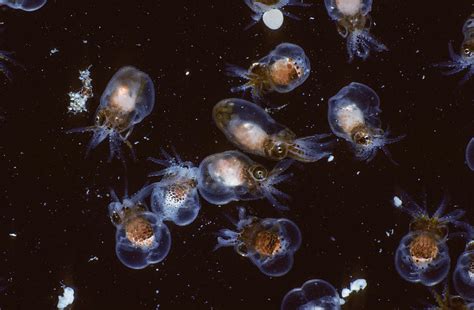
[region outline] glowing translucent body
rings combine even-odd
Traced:
[[[123,142],[133,151],[131,143],[127,140],[133,129],[134,125],[140,123],[144,118],[150,114],[154,106],[155,98],[154,86],[149,76],[145,73],[131,66],[126,66],[117,71],[109,82],[101,97],[100,104],[96,111],[95,120],[95,125],[90,127],[74,129],[68,132],[78,132],[93,131],[93,136],[87,148],[87,153],[107,138],[109,139],[110,149],[109,161],[114,157],[123,159],[121,148]]]
[[[250,90],[254,101],[260,100],[264,94],[275,91],[281,93],[286,93],[291,91],[302,84],[309,76],[311,69],[310,62],[303,50],[300,46],[289,43],[280,44],[266,56],[262,58],[251,66],[248,70],[238,67],[230,65],[227,68],[227,75],[237,77],[247,80],[245,84],[231,89],[232,92],[238,92]]]
[[[446,285],[441,295],[433,290],[432,292],[437,303],[436,305],[432,305],[428,307],[424,307],[423,309],[444,310],[474,310],[474,303],[471,303],[460,296],[452,295],[449,291],[448,285]]]
[[[361,0],[335,0],[336,6],[336,7],[340,12],[342,14],[348,16],[353,16],[357,14],[362,8],[363,1]]]
[[[295,134],[288,128],[278,123],[263,109],[257,105],[248,101],[233,98],[222,100],[214,106],[213,113],[213,118],[218,128],[224,133],[228,140],[245,152],[262,156],[275,160],[280,160],[289,157],[304,162],[314,162],[330,155],[331,141],[322,142],[330,135],[324,134],[320,134],[301,138],[297,138]]]
[[[448,224],[455,222],[464,215],[464,211],[459,209],[442,216],[447,205],[446,199],[444,199],[434,214],[431,217],[426,210],[426,206],[421,207],[417,204],[405,193],[401,193],[401,200],[403,203],[400,209],[411,215],[413,219],[410,224],[410,232],[401,241],[395,253],[395,267],[400,276],[407,281],[415,283],[420,283],[426,286],[432,286],[436,285],[445,279],[449,272],[450,264],[450,258],[448,248],[446,243],[448,232]]]
[[[465,156],[466,162],[469,168],[474,171],[474,138],[472,138],[469,142],[466,148]]]
[[[474,13],[473,12],[469,18],[466,21],[463,26],[462,32],[463,30],[464,39],[460,49],[460,54],[455,53],[451,43],[449,43],[448,48],[451,59],[452,60],[436,64],[435,66],[448,70],[443,73],[446,75],[450,75],[458,73],[462,71],[466,70],[466,74],[461,81],[461,84],[463,84],[469,80],[474,74]]]
[[[323,280],[315,279],[306,282],[299,288],[293,289],[287,293],[283,299],[281,306],[281,310],[333,310],[337,310],[341,309],[339,296],[335,288],[329,283]]]
[[[395,256],[395,263],[396,269],[401,277],[410,282],[419,282],[424,285],[429,286],[436,285],[446,278],[449,271],[450,262],[450,258],[447,246],[445,240],[437,240],[436,236],[415,232],[413,232],[406,235],[401,241],[397,249]],[[411,249],[417,237],[423,239],[417,244],[418,249],[415,250]],[[420,243],[425,240],[425,244]]]
[[[190,162],[183,162],[178,155],[174,158],[165,153],[165,160],[151,159],[156,163],[165,166],[166,168],[158,172],[150,174],[150,176],[163,176],[162,180],[154,184],[153,192],[151,196],[151,201],[152,209],[157,216],[164,221],[171,221],[178,225],[183,226],[190,224],[195,220],[200,210],[200,205],[197,187],[197,179],[198,169]]]
[[[199,192],[204,199],[210,203],[217,205],[226,204],[232,201],[247,200],[253,200],[267,198],[276,208],[287,209],[276,198],[288,198],[288,196],[274,187],[289,177],[281,174],[290,166],[292,161],[286,160],[279,162],[270,172],[264,167],[255,162],[241,152],[235,151],[227,151],[225,152],[211,155],[205,158],[201,163],[199,167],[198,182],[198,188]]]
[[[386,145],[400,141],[403,137],[389,138],[389,132],[382,131],[379,115],[381,111],[379,97],[371,88],[363,84],[354,82],[344,87],[337,94],[328,100],[328,121],[333,133],[349,142],[353,147],[357,159],[371,161],[375,156],[379,148],[391,159],[391,157]]]
[[[354,55],[363,59],[364,60],[368,58],[371,50],[379,52],[388,50],[387,47],[372,36],[369,31],[371,26],[371,18],[368,14],[371,10],[372,4],[372,0],[324,0],[328,15],[337,23],[337,28],[340,35],[347,40],[347,50],[349,57],[349,61],[353,61]]]
[[[122,85],[117,87],[113,93],[110,98],[110,105],[111,107],[120,111],[120,113],[128,113],[132,112],[135,108],[138,94],[133,90],[139,90],[141,86],[132,84],[130,89],[127,85]]]
[[[271,29],[275,30],[279,28],[283,22],[283,14],[294,19],[300,20],[299,18],[283,10],[284,6],[299,6],[306,7],[310,5],[303,3],[303,0],[243,0],[246,4],[254,13],[253,17],[252,15],[253,22],[248,25],[247,29],[259,22],[263,17],[265,25]]]
[[[232,246],[236,251],[239,254],[250,259],[253,264],[259,268],[261,272],[269,276],[282,276],[289,272],[293,266],[294,254],[299,248],[301,244],[301,234],[299,228],[291,221],[287,219],[275,219],[269,218],[263,219],[259,219],[255,217],[249,217],[245,215],[245,209],[239,208],[239,220],[236,226],[238,231],[226,229],[219,231],[218,236],[218,243],[216,248]]]
[[[39,9],[45,5],[47,1],[48,0],[0,0],[0,6],[5,5],[9,7],[14,9],[18,9],[26,11],[35,11]]]
[[[473,249],[463,252],[459,257],[455,269],[453,273],[453,283],[457,293],[465,299],[470,301],[474,301],[474,246]]]
[[[143,269],[149,265],[160,262],[166,257],[169,252],[171,244],[171,238],[170,233],[166,225],[153,213],[147,211],[143,203],[144,199],[149,196],[153,186],[146,186],[130,198],[125,197],[121,203],[113,192],[113,196],[114,201],[108,207],[110,216],[113,223],[116,227],[116,245],[115,249],[117,257],[126,266],[133,269]]]
[[[462,234],[466,240],[466,246],[465,250],[459,257],[456,264],[452,277],[453,283],[457,293],[464,299],[468,301],[474,302],[474,227],[469,224],[465,222],[455,222],[455,225],[459,228],[463,228],[466,232]]]

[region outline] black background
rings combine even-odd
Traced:
[[[406,309],[421,307],[433,300],[427,288],[403,281],[394,270],[393,255],[399,241],[408,231],[409,217],[390,206],[397,186],[417,197],[427,193],[430,209],[434,209],[444,193],[449,193],[452,205],[468,210],[467,218],[474,219],[474,198],[473,175],[464,162],[464,149],[474,132],[473,81],[458,87],[460,76],[444,77],[431,64],[448,59],[447,43],[452,39],[457,50],[462,40],[461,26],[474,8],[471,1],[375,1],[371,15],[376,23],[371,32],[389,47],[389,52],[371,55],[367,61],[348,64],[344,41],[340,38],[321,1],[314,1],[311,8],[289,8],[301,21],[287,19],[280,30],[273,32],[260,23],[244,32],[252,14],[242,1],[171,0],[111,1],[84,0],[80,1],[50,1],[41,10],[31,13],[6,9],[0,10],[3,31],[0,35],[0,49],[15,52],[13,57],[26,68],[13,67],[13,81],[2,85],[0,92],[1,223],[0,302],[1,309],[55,309],[62,283],[75,289],[74,309],[156,309],[198,308],[203,309],[277,309],[287,291],[312,278],[326,279],[340,290],[355,278],[367,278],[368,286],[364,292],[350,298],[345,309]],[[383,126],[389,126],[394,135],[407,134],[402,142],[390,146],[394,159],[401,164],[395,167],[381,152],[371,163],[355,162],[344,142],[335,150],[335,161],[293,166],[294,178],[280,188],[293,197],[289,211],[281,215],[265,201],[234,203],[221,207],[205,203],[197,220],[186,228],[169,224],[173,241],[170,253],[163,262],[143,270],[126,269],[114,254],[114,228],[107,217],[108,189],[112,187],[123,194],[124,178],[128,178],[130,193],[138,190],[147,180],[146,174],[159,168],[146,161],[147,156],[159,156],[159,149],[174,146],[181,156],[198,164],[205,156],[234,148],[212,123],[211,110],[216,101],[233,96],[228,89],[239,82],[223,75],[225,62],[246,66],[283,42],[296,43],[304,48],[313,65],[310,77],[301,87],[286,95],[278,94],[269,97],[273,103],[289,105],[272,116],[301,136],[330,131],[327,122],[327,99],[351,81],[363,82],[373,88],[380,96]],[[128,174],[117,160],[107,164],[108,147],[104,142],[84,160],[88,134],[64,134],[67,129],[90,125],[101,94],[112,75],[123,65],[133,65],[148,73],[156,85],[156,103],[152,114],[136,127],[131,138],[139,158],[138,162],[127,161]],[[213,252],[216,230],[233,227],[223,214],[235,217],[237,205],[246,205],[250,213],[262,217],[286,217],[296,222],[302,232],[304,244],[296,254],[294,268],[282,278],[268,278],[249,262],[228,248]],[[89,113],[76,116],[67,113],[68,92],[79,89],[78,70],[91,66],[95,97],[89,103]],[[449,243],[453,262],[464,246],[462,241],[454,240]],[[60,49],[58,53],[50,55],[52,48]],[[385,234],[391,229],[395,229],[392,237]],[[273,164],[254,157],[259,163]],[[99,261],[88,261],[96,255]]]

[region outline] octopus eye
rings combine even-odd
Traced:
[[[355,143],[359,144],[360,145],[368,145],[372,143],[371,138],[369,134],[365,132],[358,132],[354,135],[354,139]]]
[[[103,114],[105,113],[101,113],[97,114],[97,115],[95,119],[96,125],[103,125],[105,123],[106,119],[105,115]]]
[[[273,157],[275,157],[279,159],[286,157],[287,153],[287,148],[286,144],[282,143],[275,143],[272,148],[272,150],[271,152]]]
[[[241,243],[243,244],[239,244],[236,248],[237,253],[242,256],[245,257],[249,256],[248,255],[248,250],[245,244]]]
[[[121,219],[118,213],[114,211],[111,216],[111,219],[112,223],[116,224],[120,224],[121,223]]]
[[[267,170],[263,167],[262,166],[258,166],[253,169],[252,174],[253,178],[258,181],[262,181],[265,180],[268,174]]]

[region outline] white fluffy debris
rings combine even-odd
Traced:
[[[64,291],[62,296],[58,296],[58,300],[57,307],[58,310],[62,310],[66,308],[67,306],[71,305],[74,301],[74,291],[72,288],[63,286]]]
[[[346,288],[342,289],[341,293],[341,297],[344,298],[346,298],[351,294],[365,289],[367,285],[367,281],[364,279],[358,279],[351,282],[349,288]]]
[[[402,206],[403,202],[402,201],[398,196],[394,196],[393,198],[393,202],[394,206],[398,208]]]
[[[55,48],[54,48],[50,50],[50,55],[51,57],[54,53],[55,54],[59,52],[59,49]]]
[[[90,76],[90,68],[93,66],[89,66],[88,68],[79,72],[79,79],[82,83],[82,88],[77,92],[70,92],[68,93],[70,101],[68,108],[68,112],[75,114],[81,113],[83,112],[87,112],[87,108],[86,104],[89,98],[93,98],[93,93],[92,80]]]

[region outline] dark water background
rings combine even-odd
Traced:
[[[340,290],[355,278],[367,278],[368,286],[364,292],[351,298],[345,309],[408,309],[432,302],[432,297],[426,288],[403,281],[394,270],[393,255],[399,241],[408,229],[409,218],[390,205],[396,188],[400,187],[417,197],[426,191],[430,208],[434,209],[444,193],[451,195],[451,205],[468,210],[467,218],[474,222],[474,175],[464,163],[464,150],[474,131],[473,80],[460,89],[457,83],[459,77],[444,77],[429,65],[448,59],[447,43],[452,39],[457,49],[462,39],[461,26],[474,8],[472,1],[375,1],[371,15],[376,23],[371,32],[390,48],[389,52],[371,56],[367,61],[348,64],[344,41],[340,38],[321,1],[314,1],[311,8],[289,8],[291,12],[301,17],[301,21],[286,19],[283,28],[273,33],[261,23],[247,31],[243,30],[252,13],[240,0],[51,1],[39,11],[29,13],[11,10],[0,10],[3,32],[0,37],[0,49],[15,52],[14,58],[26,67],[26,72],[16,67],[13,82],[2,85],[0,95],[0,156],[1,180],[0,247],[1,309],[55,309],[62,283],[75,288],[76,298],[72,309],[155,309],[158,304],[161,309],[277,309],[286,292],[312,278],[326,279]],[[198,164],[205,156],[234,148],[212,123],[211,110],[216,101],[233,96],[228,89],[239,82],[225,77],[222,71],[226,62],[247,66],[283,42],[297,43],[304,48],[312,63],[311,77],[291,94],[270,96],[272,102],[289,105],[272,116],[302,136],[330,130],[327,121],[327,99],[353,80],[373,87],[381,99],[383,125],[389,126],[394,135],[408,134],[403,141],[389,147],[400,166],[394,165],[381,153],[369,164],[354,161],[344,143],[335,151],[335,161],[293,166],[294,178],[280,188],[293,197],[289,211],[281,215],[264,200],[218,207],[204,203],[198,219],[186,228],[169,225],[174,242],[166,261],[143,270],[129,270],[120,263],[114,253],[114,228],[107,217],[108,189],[112,187],[122,194],[126,176],[131,193],[137,190],[147,181],[146,174],[159,168],[146,161],[147,156],[158,156],[160,147],[175,147],[181,156]],[[137,127],[132,136],[139,161],[135,163],[129,160],[127,176],[118,160],[107,164],[108,146],[102,145],[84,160],[85,147],[90,135],[67,135],[64,130],[91,124],[101,93],[114,72],[124,65],[133,65],[148,73],[154,81],[157,94],[154,112]],[[302,231],[303,245],[296,254],[294,268],[283,278],[268,278],[247,260],[226,248],[213,253],[216,230],[232,226],[223,214],[235,215],[237,205],[246,205],[250,213],[262,217],[286,217],[296,222]],[[79,89],[78,71],[91,65],[95,97],[89,103],[89,113],[77,116],[67,114],[68,92]],[[462,241],[454,240],[449,244],[453,262],[464,246]],[[50,55],[52,48],[60,49],[58,53]],[[273,164],[256,157],[260,163]],[[393,228],[394,235],[385,235]]]

